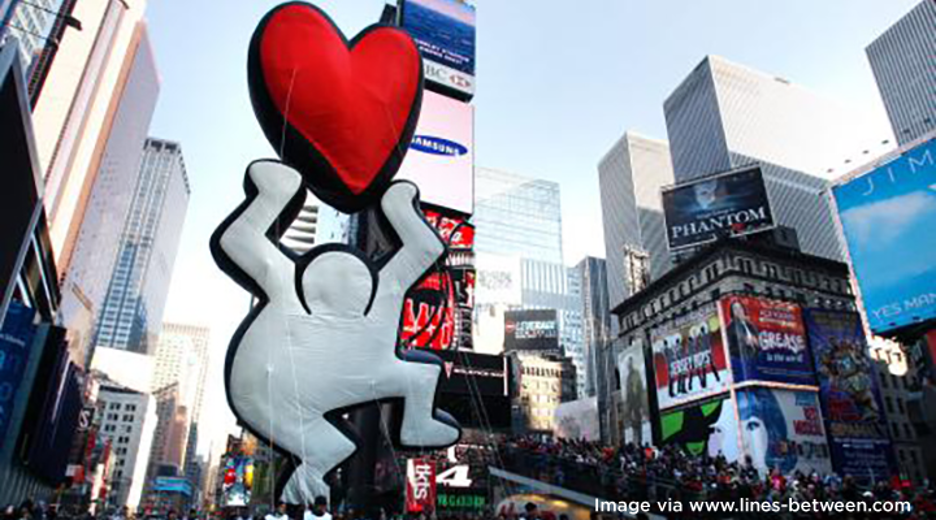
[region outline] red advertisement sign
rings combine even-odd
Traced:
[[[434,512],[436,500],[436,469],[434,463],[427,459],[408,459],[407,464],[406,493],[406,509],[408,513]]]
[[[437,211],[425,207],[424,214],[427,220],[438,232],[445,243],[453,250],[471,250],[474,244],[475,228],[464,219],[459,217],[446,216]]]

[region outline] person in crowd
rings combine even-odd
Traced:
[[[332,520],[332,516],[328,510],[328,501],[326,497],[322,496],[317,496],[312,504],[310,504],[304,515],[304,520]]]
[[[281,501],[276,504],[276,510],[266,515],[265,520],[288,520],[287,509],[287,505]]]

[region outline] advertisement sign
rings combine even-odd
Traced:
[[[649,408],[646,377],[645,360],[642,342],[638,342],[620,351],[617,362],[620,376],[624,434],[623,438],[625,442],[631,442],[641,446],[646,442],[651,442],[651,436],[649,431],[645,431],[649,425]]]
[[[449,209],[468,215],[473,214],[474,186],[474,107],[440,95],[425,91],[420,116],[412,142],[396,178],[410,180],[418,185],[422,202]]]
[[[440,379],[437,405],[455,417],[463,427],[492,428],[501,429],[510,427],[510,400],[511,374],[509,358],[501,355],[489,355],[460,350],[454,351],[449,350],[435,353],[443,360],[443,373]]]
[[[409,32],[415,41],[424,59],[426,80],[456,91],[463,100],[468,101],[474,93],[476,22],[475,8],[459,0],[400,0],[400,26]]]
[[[559,349],[558,332],[558,320],[556,310],[549,309],[547,310],[530,310],[508,311],[504,313],[505,327],[505,341],[504,345],[505,351],[527,351],[536,350],[545,351],[549,350],[554,351]]]
[[[459,216],[444,214],[436,210],[428,208],[423,208],[423,212],[427,221],[432,227],[436,229],[442,239],[451,251],[470,251],[474,248],[475,227],[464,218]]]
[[[676,445],[691,455],[700,456],[707,453],[711,458],[722,454],[730,463],[738,460],[739,455],[737,418],[728,394],[676,409],[664,412],[660,416],[661,445]]]
[[[936,219],[936,139],[930,139],[887,163],[832,190],[854,274],[858,282],[870,329],[877,334],[883,334],[901,327],[936,317],[936,240],[932,239],[932,226]]]
[[[829,436],[834,468],[838,472],[859,476],[879,478],[891,474],[891,468],[896,467],[883,409],[874,365],[871,361],[860,318],[856,313],[815,309],[805,309],[804,316],[819,381],[821,402]]]
[[[747,234],[768,229],[774,227],[774,220],[760,168],[755,167],[703,179],[674,187],[663,192],[662,199],[670,251],[696,246],[725,237]]]
[[[791,303],[744,296],[730,296],[722,299],[720,303],[725,327],[725,336],[731,358],[733,378],[736,383],[755,380],[806,385],[815,385],[815,377],[811,358],[808,351],[805,331],[799,306]]]
[[[806,475],[815,470],[821,474],[831,473],[832,469],[829,447],[825,433],[817,392],[774,389],[762,387],[749,387],[737,393],[739,411],[742,454],[751,456],[754,465],[763,476],[773,468],[778,468],[785,476],[801,470]]]
[[[3,443],[11,420],[15,402],[32,348],[35,329],[33,322],[35,315],[35,311],[14,300],[10,302],[0,335],[0,447]]]
[[[730,383],[730,379],[718,314],[715,308],[707,307],[676,318],[665,328],[657,328],[651,335],[653,362],[659,409],[664,409],[673,407],[705,395],[725,391]]]
[[[600,432],[597,396],[567,402],[562,403],[555,409],[555,437],[575,440],[596,441],[600,440]]]
[[[504,256],[484,253],[476,255],[476,266],[478,275],[477,284],[477,302],[495,302],[507,305],[521,305],[522,301],[521,282],[521,262],[519,257],[513,256]],[[488,309],[481,309],[486,305],[480,304],[478,309],[484,311]]]
[[[406,512],[411,513],[428,513],[434,511],[436,502],[436,470],[434,462],[428,459],[407,459],[406,484]]]
[[[229,455],[225,464],[224,477],[222,488],[223,498],[225,506],[230,507],[245,507],[250,503],[253,486],[254,466],[252,458],[242,454],[237,454],[233,455]]]

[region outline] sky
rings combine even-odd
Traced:
[[[558,182],[561,188],[565,262],[574,265],[585,255],[604,256],[597,168],[600,159],[626,130],[657,138],[666,138],[662,103],[680,81],[709,53],[785,78],[861,112],[879,125],[887,122],[863,48],[920,0],[580,0],[573,2],[518,0],[477,0],[476,164]],[[203,428],[215,435],[229,425],[221,375],[226,344],[248,309],[248,296],[215,267],[207,243],[211,232],[241,200],[244,169],[252,160],[274,156],[252,114],[246,82],[246,49],[255,25],[277,1],[150,0],[147,17],[161,78],[161,94],[151,130],[153,136],[181,142],[193,190],[166,311],[166,320],[206,325],[212,328],[212,363]],[[350,37],[379,18],[384,0],[324,0],[317,2]]]

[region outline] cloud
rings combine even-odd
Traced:
[[[927,213],[936,213],[936,197],[924,192],[916,192],[847,210],[841,214],[842,223],[850,239],[856,242],[853,246],[860,248],[883,248],[904,235],[908,227],[919,221]]]

